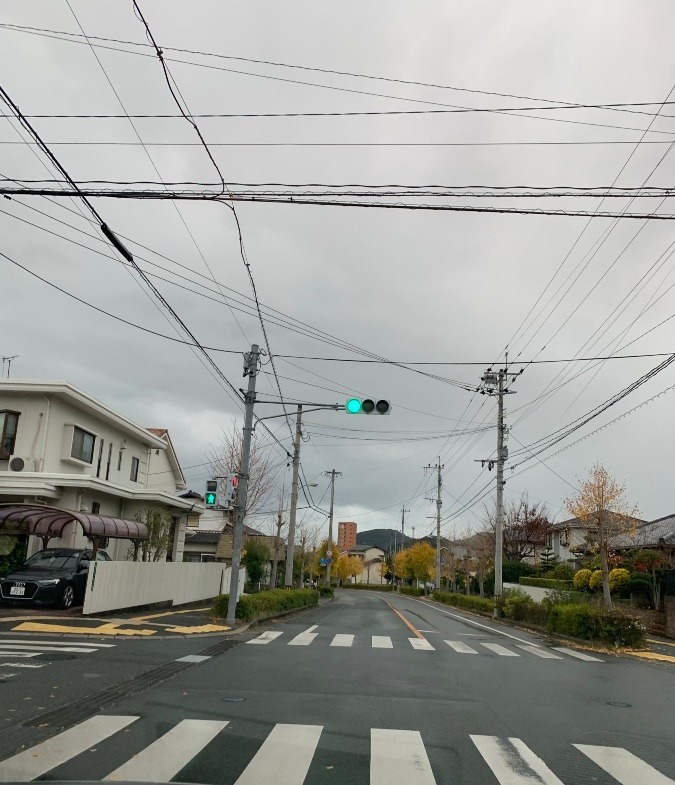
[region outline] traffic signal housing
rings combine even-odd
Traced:
[[[352,397],[346,401],[345,408],[346,412],[350,414],[364,414],[389,415],[391,412],[391,405],[390,401],[384,399],[364,398],[358,398]]]
[[[212,480],[207,480],[206,484],[205,505],[208,508],[215,508],[218,504],[218,481],[214,479]]]

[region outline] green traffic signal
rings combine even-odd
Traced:
[[[206,494],[205,501],[207,506],[215,506],[217,501],[217,494],[213,492],[209,492]]]
[[[350,398],[346,403],[346,412],[353,414],[360,413],[362,407],[361,400],[357,398]]]
[[[345,404],[345,409],[348,414],[364,414],[369,415],[375,413],[379,415],[387,415],[391,413],[391,405],[389,401],[384,399],[360,398],[349,398]]]

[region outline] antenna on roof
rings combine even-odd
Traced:
[[[10,376],[11,364],[14,359],[20,356],[18,355],[11,356],[2,356],[2,375],[1,379],[5,377],[5,364],[7,364],[7,377],[9,380]]]

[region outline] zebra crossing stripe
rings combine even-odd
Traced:
[[[553,654],[549,651],[532,646],[521,644],[516,644],[518,648],[522,649],[541,658],[554,659],[559,660],[563,659],[563,658]]]
[[[126,716],[104,715],[90,718],[74,727],[11,757],[0,763],[0,782],[25,782],[34,780],[119,731],[139,718],[136,716]]]
[[[299,634],[289,641],[287,645],[292,646],[306,646],[312,643],[314,639],[318,636],[318,633],[304,632]]]
[[[482,646],[492,651],[500,656],[519,657],[520,655],[507,649],[499,644],[489,643],[481,643]]]
[[[135,782],[168,782],[175,776],[201,751],[207,746],[223,728],[228,725],[228,721],[202,720],[183,720],[169,731],[106,777],[105,780],[119,780]]]
[[[0,652],[0,658],[31,658],[39,656],[39,652],[30,653],[22,652]]]
[[[464,643],[460,641],[453,641],[445,640],[445,643],[458,653],[467,654],[479,654],[476,650]]]
[[[341,647],[351,647],[354,639],[354,635],[348,634],[336,634],[331,642],[330,646]]]
[[[250,644],[255,644],[262,645],[267,644],[284,634],[280,631],[266,631],[259,636],[254,639],[250,640],[245,643]]]
[[[436,651],[435,649],[429,642],[429,641],[423,638],[408,638],[414,650]]]
[[[564,647],[552,647],[557,651],[564,653],[570,656],[584,661],[593,662],[604,662],[604,660]]]
[[[9,639],[2,637],[4,638],[0,638],[0,645],[9,644],[37,644],[41,646],[58,646],[63,645],[64,641],[51,641],[40,638],[32,640],[28,639]],[[101,648],[112,648],[116,646],[116,644],[103,643],[94,643],[87,641],[86,643],[82,644],[73,643],[73,645],[84,645],[88,647]]]
[[[29,651],[41,653],[45,653],[53,651],[59,652],[82,653],[92,653],[98,650],[95,648],[85,648],[77,646],[50,646],[46,647],[41,644],[8,644],[0,643],[0,652],[11,651],[11,652],[20,651]]]
[[[436,785],[436,783],[420,733],[416,731],[402,730],[371,729],[370,785]]]
[[[45,664],[25,663],[0,663],[0,667],[22,668],[35,669],[45,667],[46,663]]]
[[[616,779],[622,785],[643,785],[647,783],[651,785],[675,785],[675,781],[655,769],[623,748],[575,744],[573,745],[606,772]]]
[[[234,785],[259,785],[264,782],[273,782],[277,785],[303,785],[322,732],[323,726],[284,724],[277,724]]]
[[[552,772],[541,759],[537,756],[518,738],[503,739],[493,736],[469,735],[481,755],[501,785],[564,785],[560,779]]]
[[[385,648],[392,649],[393,645],[390,636],[380,636],[372,635],[372,648]]]

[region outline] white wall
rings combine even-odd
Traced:
[[[546,596],[546,594],[551,590],[543,588],[517,584],[507,583],[503,583],[503,589],[519,589],[530,595],[536,602],[541,602]]]
[[[83,613],[85,615],[166,602],[176,605],[210,599],[220,594],[229,592],[231,568],[219,563],[209,563],[205,564],[165,562],[150,563],[134,562],[96,562],[89,570]],[[240,570],[240,594],[245,580],[245,567]]]

